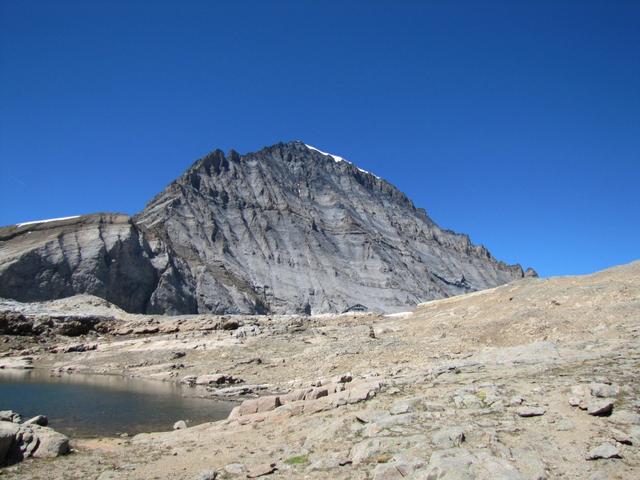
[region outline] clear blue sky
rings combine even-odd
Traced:
[[[0,0],[0,224],[99,211],[135,212],[196,159],[216,147],[248,152],[277,142],[298,139],[340,155],[394,183],[444,227],[468,233],[474,242],[485,244],[496,257],[536,268],[542,275],[585,273],[640,258],[640,1],[628,1],[330,1],[30,1]]]

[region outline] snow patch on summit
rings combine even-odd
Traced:
[[[332,157],[335,162],[345,162],[356,167],[360,172],[368,174],[373,176],[378,179],[380,179],[380,177],[366,170],[360,168],[356,166],[352,163],[340,156],[325,152],[319,149],[308,144],[304,144],[308,149],[316,151],[321,154],[327,156]]]

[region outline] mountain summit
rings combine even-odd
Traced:
[[[133,218],[112,214],[72,217],[49,222],[32,222],[0,229],[0,296],[26,301],[43,300],[83,293],[98,295],[131,312],[164,313],[317,313],[369,309],[390,313],[424,301],[496,286],[526,276],[521,267],[497,261],[483,246],[473,245],[467,236],[442,229],[393,185],[341,158],[297,141],[275,145],[244,155],[215,151],[195,162],[184,174],[169,185]]]

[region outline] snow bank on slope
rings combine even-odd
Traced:
[[[72,216],[56,218],[41,220],[31,221],[17,224],[18,227],[34,224],[43,223],[66,220],[72,219],[81,217],[78,215],[74,216]]]

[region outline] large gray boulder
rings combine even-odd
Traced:
[[[0,466],[6,463],[11,452],[13,446],[16,440],[16,436],[19,430],[19,425],[12,422],[0,421]]]
[[[52,458],[69,453],[70,447],[68,437],[50,428],[34,425],[30,425],[27,429],[31,431],[38,442],[38,445],[32,454],[33,457],[38,458]]]
[[[281,143],[247,155],[217,150],[194,163],[182,176],[171,183],[132,219],[123,215],[103,214],[0,228],[0,296],[25,301],[47,300],[82,293],[92,294],[106,299],[129,312],[183,314],[190,313],[317,313],[367,309],[385,312],[400,310],[424,301],[492,287],[532,274],[523,272],[522,267],[497,261],[483,246],[473,245],[468,236],[442,229],[393,185],[338,157],[325,154],[300,142]]]
[[[37,458],[52,458],[69,453],[70,449],[69,439],[64,435],[50,428],[38,425],[34,423],[26,424],[19,424],[12,422],[0,421],[0,465],[18,462],[26,458],[32,457]]]

